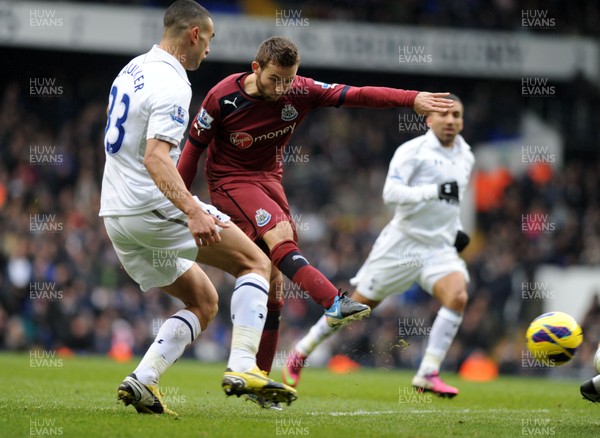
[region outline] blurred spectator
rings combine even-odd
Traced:
[[[597,24],[600,20],[600,4],[595,0],[573,0],[569,1],[547,0],[529,0],[525,1],[509,0],[410,0],[403,1],[391,0],[332,0],[325,2],[318,0],[276,0],[265,6],[256,1],[232,0],[199,0],[201,4],[213,13],[246,14],[256,14],[274,17],[276,10],[300,10],[302,18],[339,21],[354,21],[413,26],[448,27],[454,28],[458,25],[463,28],[530,32],[535,33],[557,33],[593,36],[597,36]],[[104,3],[115,5],[128,5],[167,8],[174,0],[105,0]],[[523,19],[527,17],[527,11],[539,11],[529,16],[531,25],[524,24]],[[68,0],[77,3],[98,3],[98,0]],[[543,18],[547,21],[537,23],[535,18]],[[41,0],[49,2],[54,0]]]

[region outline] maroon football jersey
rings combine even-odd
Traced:
[[[189,142],[198,145],[208,145],[206,168],[207,181],[212,188],[227,180],[247,180],[255,177],[282,180],[282,156],[285,146],[301,122],[312,109],[321,106],[341,106],[348,86],[336,84],[327,84],[296,75],[291,89],[277,101],[267,101],[260,97],[249,96],[244,90],[243,82],[249,73],[230,75],[213,87],[204,100],[189,133]]]

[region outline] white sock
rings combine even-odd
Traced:
[[[267,314],[267,306],[269,282],[258,274],[250,273],[237,278],[235,288],[231,300],[231,317],[233,326],[231,350],[227,367],[233,371],[240,372],[248,371],[256,366],[256,357]]]
[[[332,328],[327,323],[326,317],[323,315],[310,329],[308,333],[294,346],[296,350],[305,357],[308,357],[314,350],[320,344],[334,333],[336,332],[339,326]]]
[[[434,372],[438,372],[462,321],[462,315],[443,306],[439,311],[432,327],[426,351],[417,373],[418,375],[423,376],[430,374]]]
[[[182,355],[186,347],[194,341],[201,332],[200,323],[195,314],[185,309],[182,309],[173,315],[163,323],[154,341],[144,356],[134,372],[138,380],[147,385],[157,385],[159,377]]]

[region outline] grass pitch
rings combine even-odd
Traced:
[[[33,359],[29,354],[0,354],[0,437],[40,436],[91,437],[250,437],[293,436],[330,437],[441,437],[445,436],[510,437],[528,436],[579,437],[600,436],[600,407],[582,400],[579,394],[579,382],[542,379],[502,377],[490,383],[466,382],[455,376],[444,374],[448,382],[460,388],[461,394],[452,400],[417,393],[409,386],[413,372],[363,369],[348,375],[336,375],[324,369],[306,369],[299,391],[299,399],[282,412],[265,410],[235,397],[226,397],[219,386],[225,364],[206,364],[183,359],[172,367],[161,380],[160,385],[168,405],[179,413],[179,417],[140,415],[132,408],[116,403],[116,387],[135,366],[138,360],[123,364],[101,357],[61,358],[37,354]],[[273,375],[279,380],[279,369]]]

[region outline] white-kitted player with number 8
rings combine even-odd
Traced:
[[[160,42],[147,53],[133,59],[117,75],[110,90],[105,138],[106,161],[102,185],[100,215],[122,265],[143,291],[157,287],[180,299],[185,306],[162,325],[154,341],[136,369],[118,387],[118,398],[142,413],[175,413],[167,408],[158,389],[158,379],[183,353],[215,316],[218,306],[217,291],[197,262],[217,267],[237,278],[231,302],[233,329],[231,355],[221,384],[228,395],[254,394],[273,401],[290,403],[297,398],[294,389],[268,378],[256,365],[256,355],[265,320],[270,274],[270,261],[258,247],[225,215],[212,206],[202,203],[188,191],[176,168],[181,141],[188,124],[191,89],[186,70],[196,70],[209,52],[209,44],[214,35],[213,23],[207,10],[192,0],[177,0],[165,11],[163,35]]]

